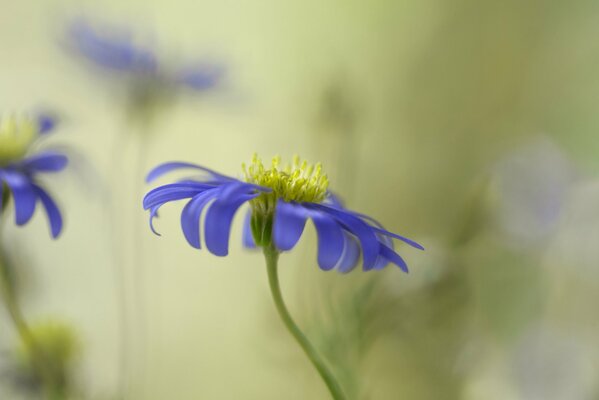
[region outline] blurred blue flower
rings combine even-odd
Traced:
[[[203,62],[173,68],[164,61],[160,59],[154,50],[136,43],[131,32],[121,27],[109,26],[98,27],[92,25],[84,19],[79,18],[72,21],[68,28],[67,35],[68,46],[75,52],[88,59],[93,64],[109,70],[132,75],[150,83],[157,83],[170,86],[177,85],[183,85],[197,91],[204,91],[215,87],[223,77],[224,69],[219,65]]]
[[[14,199],[16,224],[20,226],[26,224],[33,216],[38,199],[43,206],[49,219],[52,237],[56,238],[61,232],[63,223],[59,209],[51,197],[37,180],[39,174],[59,172],[66,167],[68,160],[66,156],[56,151],[43,151],[32,155],[28,155],[32,145],[42,136],[49,134],[53,129],[56,123],[55,119],[48,115],[40,115],[36,118],[8,116],[0,121],[0,211],[4,210],[10,198]]]
[[[201,248],[199,222],[203,209],[207,208],[204,224],[205,241],[207,249],[214,255],[227,256],[232,219],[241,205],[249,201],[251,208],[244,219],[243,242],[246,247],[265,247],[273,245],[280,251],[290,251],[301,237],[307,220],[312,219],[318,235],[318,264],[322,270],[336,269],[341,272],[353,270],[362,252],[364,270],[381,269],[391,262],[407,272],[407,264],[395,250],[392,239],[398,239],[422,251],[422,246],[412,240],[385,230],[380,223],[367,216],[344,208],[338,199],[327,190],[328,181],[319,164],[312,167],[296,158],[293,164],[279,170],[279,158],[274,158],[271,169],[265,169],[261,161],[254,155],[251,167],[245,168],[246,182],[226,176],[201,166],[183,162],[171,162],[160,165],[151,171],[147,178],[148,183],[171,171],[184,168],[202,171],[205,175],[198,178],[184,179],[158,187],[146,195],[143,202],[144,209],[149,210],[151,229],[157,234],[153,226],[153,219],[164,204],[175,200],[190,199],[181,213],[181,226],[188,243],[195,248]]]

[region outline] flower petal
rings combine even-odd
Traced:
[[[197,195],[191,200],[186,205],[183,209],[181,215],[181,225],[185,238],[192,247],[199,249],[201,248],[200,229],[199,225],[201,214],[206,205],[216,194],[216,190],[208,190]]]
[[[135,46],[132,42],[130,33],[110,26],[111,35],[101,35],[84,20],[80,19],[71,24],[69,34],[72,46],[83,55],[95,63],[103,67],[124,71],[154,72],[157,68],[157,61],[155,56],[152,51]]]
[[[7,185],[9,187],[14,199],[16,223],[18,225],[24,225],[30,220],[35,210],[37,196],[31,185],[29,179],[24,175],[16,171],[6,170],[0,170],[0,177]]]
[[[388,236],[400,240],[409,245],[420,250],[424,250],[424,247],[418,243],[410,239],[405,237],[388,231],[384,229],[374,227],[371,229],[373,229],[378,233],[382,235]]]
[[[47,216],[49,221],[51,230],[51,234],[53,238],[57,238],[60,234],[62,230],[63,224],[63,220],[59,209],[56,204],[53,200],[44,189],[37,185],[31,184],[33,189],[39,198],[46,211]]]
[[[194,185],[185,184],[185,185],[175,183],[161,186],[147,193],[143,200],[144,209],[149,209],[159,204],[193,197],[203,191],[213,188],[213,186],[208,186],[200,184]]]
[[[274,242],[277,248],[284,251],[291,250],[297,243],[303,232],[309,211],[299,205],[278,200],[273,226],[273,234]]]
[[[150,208],[150,213],[149,224],[152,231],[155,235],[160,236],[162,236],[161,235],[155,228],[153,224],[154,220],[154,218],[158,217],[158,212],[159,208],[165,203],[163,203],[156,206]]]
[[[347,273],[354,269],[359,259],[360,254],[360,250],[359,245],[355,237],[348,233],[344,233],[344,248],[343,253],[340,260],[338,264],[338,271],[342,273]]]
[[[361,245],[363,257],[363,265],[365,269],[370,269],[376,262],[379,252],[380,243],[372,227],[350,212],[321,204],[309,203],[304,203],[305,207],[307,205],[311,208],[323,211],[333,217],[348,231],[357,237]]]
[[[231,225],[232,220],[239,207],[244,203],[257,196],[259,194],[245,194],[225,201],[219,198],[211,205],[206,214],[205,225],[206,246],[211,253],[218,256],[226,256],[228,253],[228,248]]]
[[[212,88],[217,84],[224,74],[224,69],[221,65],[207,64],[200,65],[197,65],[184,68],[178,73],[179,77],[177,81],[197,91],[203,91]]]
[[[50,133],[53,130],[57,123],[57,118],[49,114],[39,114],[37,117],[38,124],[39,128],[39,134],[42,135]]]
[[[165,174],[174,170],[181,169],[197,169],[206,172],[211,175],[218,180],[230,181],[235,179],[218,173],[212,170],[192,163],[182,162],[167,162],[169,163],[164,163],[156,167],[149,172],[146,178],[146,182],[149,183],[153,181],[159,177]]]
[[[409,273],[407,264],[400,255],[395,252],[390,248],[384,245],[381,245],[381,255],[383,256],[391,262],[395,264],[403,270],[404,272]]]
[[[339,261],[343,253],[345,240],[343,232],[339,224],[332,218],[326,214],[318,211],[313,211],[310,216],[316,228],[318,235],[318,263],[321,269],[325,270],[329,270],[335,267]]]
[[[19,163],[18,166],[27,170],[30,170],[42,172],[58,172],[64,169],[68,165],[68,160],[66,156],[62,154],[53,152],[44,152],[28,158]]]
[[[251,222],[252,212],[250,209],[246,214],[244,219],[242,236],[243,246],[247,248],[252,249],[256,248],[256,246],[251,228]]]

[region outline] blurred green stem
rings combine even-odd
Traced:
[[[29,354],[33,368],[40,378],[47,399],[52,400],[58,400],[66,398],[63,388],[59,384],[55,384],[51,368],[49,367],[47,358],[37,342],[19,307],[11,280],[11,272],[8,259],[4,253],[3,249],[0,248],[0,278],[2,287],[0,289],[7,310],[20,338]]]
[[[346,400],[346,397],[333,374],[316,350],[299,328],[292,318],[283,300],[280,288],[278,274],[278,260],[279,252],[271,245],[263,248],[266,261],[270,288],[273,299],[279,315],[288,330],[301,347],[326,384],[334,400]]]

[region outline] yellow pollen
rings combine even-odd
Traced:
[[[0,119],[0,164],[3,164],[18,160],[24,156],[32,143],[36,139],[38,128],[37,122],[33,119],[28,117],[19,117],[12,115]]]
[[[310,165],[305,161],[300,160],[299,156],[294,156],[292,163],[281,166],[281,158],[277,156],[273,158],[269,170],[265,167],[260,158],[254,153],[250,165],[242,164],[243,173],[247,182],[255,184],[272,189],[272,193],[264,193],[252,201],[255,210],[266,212],[273,210],[277,200],[282,199],[286,201],[305,202],[321,202],[326,196],[328,185],[327,176],[323,174],[321,164]]]

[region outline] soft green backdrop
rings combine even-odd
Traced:
[[[21,252],[26,279],[24,310],[31,319],[55,317],[75,325],[84,346],[76,372],[85,398],[110,399],[119,385],[119,303],[112,239],[122,243],[129,321],[129,397],[136,399],[289,399],[326,398],[325,388],[277,320],[269,297],[262,256],[241,250],[239,229],[233,229],[231,256],[221,259],[188,247],[178,227],[180,206],[165,207],[157,224],[164,237],[154,237],[147,228],[139,193],[135,166],[140,142],[146,140],[144,170],[160,162],[177,159],[191,161],[234,175],[255,150],[264,157],[299,155],[323,163],[332,183],[352,207],[382,220],[388,228],[423,242],[428,251],[401,250],[413,270],[408,276],[393,268],[384,272],[374,291],[391,296],[373,308],[388,325],[361,362],[347,362],[347,368],[358,370],[364,399],[590,399],[597,395],[598,321],[592,304],[596,304],[598,245],[599,97],[599,2],[587,1],[312,1],[0,1],[0,109],[11,112],[46,105],[64,117],[54,141],[70,145],[83,159],[69,176],[51,181],[66,217],[66,229],[59,241],[51,242],[41,212],[28,227],[4,229],[5,240]],[[91,71],[62,49],[62,31],[69,18],[80,15],[128,25],[167,57],[192,59],[204,55],[227,64],[228,75],[222,91],[205,96],[184,95],[158,118],[152,136],[126,135],[119,81]],[[316,266],[313,229],[296,251],[281,258],[283,289],[301,324],[322,335],[311,316],[315,308],[326,308],[323,293],[340,293],[341,310],[367,277],[321,273]],[[551,231],[534,234],[535,213],[546,199],[558,198],[559,214]],[[0,344],[10,348],[13,331],[3,317]],[[333,354],[350,354],[350,343]],[[134,299],[141,285],[144,301]],[[143,275],[132,264],[142,262]]]

